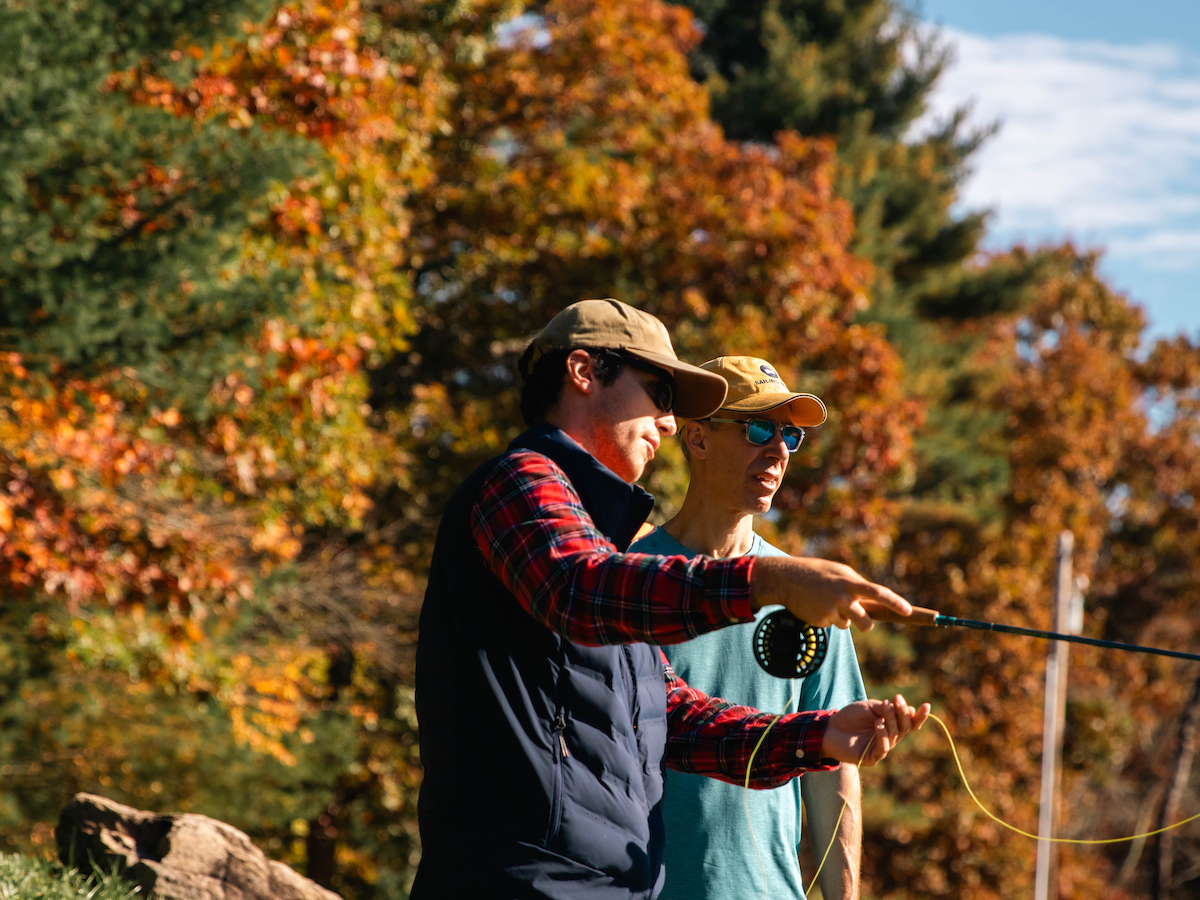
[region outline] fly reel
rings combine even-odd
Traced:
[[[782,678],[801,678],[811,675],[819,669],[825,659],[828,648],[828,635],[825,629],[817,628],[797,618],[785,609],[779,609],[761,619],[754,632],[753,647],[755,657],[759,665],[771,675]]]

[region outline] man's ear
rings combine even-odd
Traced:
[[[707,443],[708,432],[700,422],[693,420],[687,422],[684,426],[682,434],[682,440],[685,447],[690,456],[695,459],[707,459]]]
[[[566,376],[564,382],[564,387],[573,387],[582,394],[591,395],[599,383],[595,373],[594,362],[590,353],[583,349],[575,349],[569,354],[566,360]]]

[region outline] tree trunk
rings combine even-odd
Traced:
[[[1200,725],[1200,676],[1194,683],[1190,699],[1181,716],[1177,758],[1174,775],[1160,814],[1158,828],[1164,828],[1178,820],[1180,806],[1188,784],[1197,741],[1197,732]],[[1151,892],[1152,900],[1169,900],[1172,886],[1173,844],[1174,831],[1168,831],[1158,835],[1157,863],[1153,873]]]
[[[309,822],[309,833],[306,839],[307,864],[306,869],[307,877],[317,884],[327,888],[331,886],[333,878],[336,873],[336,852],[338,835],[339,809],[336,803],[332,803],[320,814]]]

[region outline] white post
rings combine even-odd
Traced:
[[[1043,732],[1041,790],[1039,808],[1039,838],[1049,838],[1056,835],[1058,824],[1057,797],[1059,785],[1059,766],[1063,741],[1067,679],[1068,643],[1051,640],[1047,657]],[[1073,534],[1068,530],[1059,534],[1057,553],[1057,570],[1054,594],[1055,612],[1053,630],[1063,633],[1080,633],[1082,613],[1075,599],[1076,592],[1072,577]],[[1055,881],[1058,854],[1055,844],[1043,840],[1038,842],[1035,873],[1035,900],[1055,900],[1058,891],[1050,888]]]

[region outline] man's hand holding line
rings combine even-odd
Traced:
[[[834,626],[845,629],[852,623],[863,631],[870,630],[875,623],[859,601],[863,599],[873,600],[903,616],[911,615],[912,607],[906,600],[886,587],[869,581],[845,564],[814,558],[778,557],[760,557],[755,560],[751,588],[751,602],[755,610],[767,605],[780,604],[798,618],[816,627]]]
[[[873,766],[880,762],[907,734],[922,727],[932,710],[928,702],[917,708],[911,707],[899,693],[891,700],[870,700],[855,702],[837,711],[829,720],[823,743],[824,756],[846,763]]]

